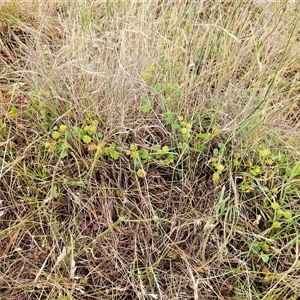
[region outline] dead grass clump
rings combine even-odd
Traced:
[[[228,2],[220,4],[210,1],[202,3],[163,1],[119,3],[90,1],[27,1],[20,5],[15,1],[2,1],[0,17],[0,231],[0,299],[225,299],[298,299],[299,255],[299,99],[298,94],[299,42],[297,30],[299,12],[287,3]]]

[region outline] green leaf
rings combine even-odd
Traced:
[[[137,151],[132,151],[130,155],[132,159],[133,158],[134,160],[138,159],[139,155],[139,152]]]
[[[86,135],[85,134],[82,138],[82,141],[86,144],[87,144],[91,143],[92,139],[90,136]]]
[[[278,221],[274,221],[272,225],[272,228],[278,229],[281,228],[281,223]]]
[[[130,150],[133,151],[137,151],[138,150],[138,146],[134,143],[130,145]]]
[[[139,155],[142,159],[147,159],[149,157],[149,153],[148,150],[144,149],[142,149],[138,151]]]
[[[166,112],[164,116],[166,124],[169,125],[173,123],[174,123],[175,115],[174,113],[170,112]]]
[[[102,132],[98,132],[97,135],[99,138],[103,138],[103,133]]]
[[[51,135],[52,138],[56,140],[60,138],[61,137],[61,133],[58,131],[53,131]]]
[[[252,245],[252,250],[255,252],[259,252],[261,250],[261,246],[260,243],[256,242],[255,241]]]
[[[174,161],[174,154],[170,153],[170,155],[169,153],[166,160],[169,162],[167,163],[173,163]]]
[[[184,154],[188,152],[189,152],[190,148],[189,144],[188,143],[184,143],[181,148],[182,155],[183,154]]]
[[[179,97],[180,95],[181,97],[181,90],[179,89],[175,89],[174,92],[175,95]]]
[[[151,106],[151,101],[149,97],[148,97],[144,99],[143,104],[141,110],[141,111],[145,114],[150,112],[152,107]]]
[[[261,247],[262,247],[262,250],[266,253],[268,253],[270,250],[270,248],[268,244],[267,243],[263,243]]]
[[[226,145],[224,143],[220,143],[219,142],[218,147],[220,150],[221,157],[222,156],[224,156],[226,149]]]
[[[300,175],[300,160],[292,169],[289,173],[289,175],[288,175],[290,180],[291,180],[295,177],[299,175]]]
[[[87,113],[88,119],[93,119],[94,117],[94,112],[92,111],[90,111]]]
[[[81,129],[79,127],[75,126],[73,128],[73,132],[74,136],[79,137],[81,137]]]
[[[160,92],[162,89],[162,85],[160,83],[156,83],[155,87],[154,87],[157,92]]]
[[[18,114],[18,107],[17,109],[14,105],[9,112],[9,116],[13,118],[14,117]]]
[[[271,204],[271,207],[275,210],[279,210],[281,207],[279,203],[277,202],[275,202]]]
[[[161,149],[163,154],[164,154],[168,153],[170,149],[168,149],[170,148],[166,145],[161,148],[163,149]]]
[[[173,88],[172,84],[168,83],[170,84],[167,84],[167,85],[164,90],[166,90],[164,91],[168,94],[171,94],[173,90]]]
[[[220,178],[220,172],[214,172],[212,178],[213,182],[215,185],[219,182]]]
[[[175,260],[179,259],[178,258],[178,255],[177,254],[172,252],[168,252],[167,256],[172,259]]]
[[[255,176],[259,174],[260,174],[261,170],[260,166],[256,165],[254,165],[250,171],[250,175],[251,174]]]
[[[198,133],[196,136],[202,139],[207,140],[211,137],[211,133],[207,132],[208,133]]]
[[[268,263],[270,258],[269,255],[266,254],[262,252],[261,251],[260,256],[261,258],[264,263]]]
[[[53,198],[57,198],[59,195],[58,189],[56,185],[54,185],[52,189],[52,194]]]
[[[214,148],[213,151],[213,156],[216,157],[218,156],[219,152],[220,151],[216,148]]]
[[[284,218],[286,219],[290,219],[292,217],[292,213],[289,211],[285,211],[283,214]]]
[[[66,139],[68,140],[72,138],[72,134],[71,131],[66,131],[65,134]]]
[[[63,133],[67,131],[68,127],[66,125],[62,124],[61,126],[60,124],[59,130],[62,134]]]
[[[63,149],[61,153],[61,157],[64,158],[68,156],[68,149]]]
[[[201,153],[202,153],[206,150],[207,146],[206,145],[199,142],[197,142],[195,146],[195,150]]]
[[[171,126],[173,131],[177,131],[181,129],[181,126],[177,123],[173,123]]]
[[[114,159],[114,160],[118,160],[119,156],[119,154],[114,148],[110,148],[109,153],[110,157]]]

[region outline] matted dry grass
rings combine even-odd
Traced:
[[[299,160],[299,71],[300,66],[299,7],[297,2],[266,3],[257,1],[149,1],[88,1],[2,1],[0,5],[0,252],[0,299],[16,300],[31,299],[248,299],[300,299],[299,282],[299,171],[296,167]],[[88,148],[79,138],[70,141],[69,156],[63,157],[47,150],[55,126],[84,127],[89,118],[97,119],[105,144],[117,143],[121,157],[115,160],[108,156],[97,158],[92,149],[93,143]],[[152,152],[154,145],[168,145],[176,157],[174,164],[162,165],[153,159],[143,165],[145,176],[138,177],[136,167],[125,151],[132,142]],[[166,124],[166,114],[171,112],[191,122],[195,134],[189,142],[190,151],[183,153],[181,137]],[[276,229],[277,216],[271,204],[273,200],[292,215]],[[212,132],[212,138],[205,141],[206,147],[200,154],[195,149],[196,133]],[[224,168],[217,183],[213,180],[215,170],[211,163],[217,154]],[[269,164],[256,153],[265,148],[271,149],[273,162]],[[164,88],[177,82],[182,96],[168,95]],[[152,110],[143,114],[141,108],[147,96],[151,99]],[[237,151],[241,154],[240,165],[234,166],[234,160]],[[258,163],[266,171],[255,174],[253,169]],[[219,147],[226,145],[223,153]]]

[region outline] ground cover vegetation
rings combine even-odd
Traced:
[[[299,221],[300,217],[299,100],[300,39],[299,30],[300,7],[297,1],[136,1],[87,0],[83,1],[17,1],[1,0],[0,9],[0,299],[55,299],[59,300],[86,299],[300,299]]]

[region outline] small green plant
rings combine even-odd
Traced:
[[[166,166],[174,162],[175,153],[171,152],[169,146],[166,145],[162,147],[160,145],[156,145],[154,148],[153,156],[154,160],[155,161],[161,166]]]
[[[244,157],[241,161],[241,154],[233,153],[233,165],[237,170],[241,170],[243,181],[238,185],[242,195],[251,193],[257,198],[262,197],[262,201],[257,201],[255,205],[257,212],[256,219],[251,224],[260,232],[260,239],[264,238],[264,241],[256,241],[249,246],[250,252],[260,258],[263,263],[269,263],[272,256],[276,255],[276,247],[274,246],[279,239],[286,237],[289,233],[291,237],[295,235],[291,225],[295,222],[292,211],[284,208],[286,207],[284,194],[282,190],[282,184],[274,179],[280,174],[282,166],[280,165],[283,161],[282,156],[275,153],[269,147],[260,147],[254,149],[249,157]]]
[[[140,168],[139,168],[136,173],[139,178],[142,178],[146,176],[146,171],[144,169]]]
[[[145,114],[149,113],[150,112],[152,108],[151,103],[151,99],[148,97],[146,97],[143,102],[141,109],[141,111]]]
[[[172,100],[172,98],[170,96],[173,96],[180,97],[182,94],[179,84],[177,83],[171,84],[173,83],[169,83],[165,86],[164,91],[165,92],[167,96],[169,96],[167,99],[168,102],[171,102]]]
[[[175,113],[168,111],[164,114],[164,118],[166,125],[167,125],[171,126],[171,130],[174,132],[176,132],[180,130],[181,128],[180,124],[178,123],[177,116]]]
[[[19,111],[17,107],[13,106],[9,112],[9,116],[12,118],[16,118],[18,114]]]
[[[264,263],[268,263],[270,259],[270,247],[268,243],[264,242],[254,242],[251,246],[250,251],[251,249],[251,252],[259,256]]]
[[[155,75],[156,69],[154,65],[151,65],[147,67],[144,71],[141,77],[142,77],[143,80],[150,86],[154,84],[155,79]]]
[[[288,222],[292,217],[292,213],[288,210],[283,210],[281,206],[278,202],[273,202],[271,205],[271,206],[273,210],[273,219],[269,221],[271,221],[272,225],[271,225],[273,229],[279,229],[282,227],[282,223],[284,222]]]
[[[219,143],[218,146],[218,148],[214,148],[213,151],[213,156],[211,159],[211,164],[213,168],[214,172],[212,176],[213,183],[216,185],[219,183],[221,174],[224,172],[225,168],[224,162],[223,164],[222,161],[223,160],[225,155],[226,147],[223,143]]]
[[[89,120],[88,118],[86,126],[81,127],[73,126],[70,130],[67,125],[63,124],[59,126],[54,126],[51,135],[51,139],[44,143],[45,147],[49,153],[53,153],[59,155],[63,158],[67,157],[71,146],[71,141],[75,142],[76,138],[80,140],[86,146],[89,151],[97,150],[100,143],[100,139],[104,136],[98,129],[99,121],[95,119]],[[112,152],[112,156],[117,157]]]
[[[118,148],[116,144],[117,143],[111,143],[110,145],[104,148],[104,152],[107,156],[108,154],[112,159],[117,160],[118,160],[120,156],[120,151],[119,153]]]
[[[62,158],[64,158],[68,156],[68,152],[70,147],[71,147],[69,142],[72,137],[72,135],[71,131],[69,131],[67,126],[63,124],[62,125],[54,127],[52,132],[51,135],[51,141],[49,141],[44,144],[46,149],[49,153],[53,153],[60,156]]]
[[[98,130],[98,126],[99,122],[97,119],[92,119],[94,120],[87,120],[87,125],[86,125],[82,128],[75,126],[73,128],[73,132],[74,136],[80,138],[84,144],[88,144],[87,145],[93,142],[96,142],[103,137],[103,136],[102,132]]]
[[[216,157],[213,157],[211,161],[212,161],[212,165],[214,169],[214,172],[212,178],[213,182],[215,185],[218,184],[219,180],[220,180],[220,176],[225,169],[225,167],[221,162],[220,164],[220,159]]]
[[[135,164],[136,164],[144,162],[148,159],[149,155],[149,151],[143,148],[139,148],[138,145],[133,143],[133,144],[130,145],[129,150],[126,151],[126,154],[132,158]]]
[[[178,254],[177,254],[173,252],[168,252],[167,255],[167,257],[173,260],[178,260],[179,258]]]
[[[181,125],[180,131],[182,135],[182,137],[184,141],[188,141],[191,137],[192,124],[184,120],[185,119],[181,116],[179,116],[178,119],[180,122],[180,127]]]

